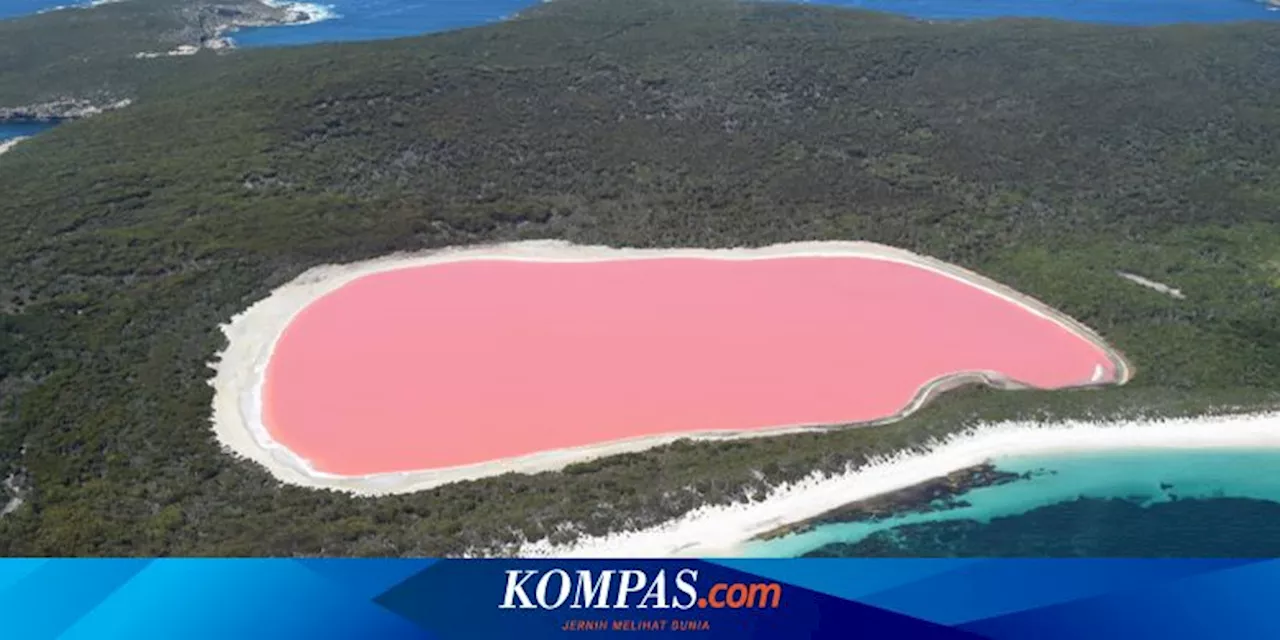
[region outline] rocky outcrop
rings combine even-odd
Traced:
[[[194,55],[203,49],[218,50],[228,49],[234,46],[227,34],[239,28],[295,24],[313,21],[319,17],[305,9],[310,5],[278,4],[255,0],[192,0],[164,10],[176,11],[178,20],[172,20],[173,14],[168,14],[168,26],[151,35],[162,48],[158,51],[133,52],[126,55],[138,60]],[[41,96],[39,102],[14,106],[0,105],[0,122],[53,122],[87,117],[128,106],[131,102],[129,89],[122,89],[90,95],[57,95],[50,97]]]
[[[18,510],[24,503],[30,488],[30,478],[24,469],[18,472],[12,473],[0,484],[0,500],[5,504],[0,509],[0,517],[6,516]]]
[[[232,44],[227,34],[240,28],[300,24],[313,21],[317,17],[294,5],[276,5],[254,0],[246,2],[198,3],[183,8],[184,21],[190,26],[179,39],[184,44],[194,44],[207,49],[230,49]]]
[[[109,99],[97,101],[73,98],[65,98],[37,104],[12,107],[0,107],[0,122],[51,122],[88,117],[106,111],[123,108],[132,103],[131,99]]]

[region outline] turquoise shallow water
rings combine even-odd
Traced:
[[[826,555],[1228,555],[1239,553],[1280,553],[1280,539],[1275,535],[1280,526],[1280,451],[1192,450],[1160,452],[1109,452],[1067,456],[1010,458],[992,461],[1002,471],[1031,474],[1028,479],[969,491],[960,496],[961,506],[929,513],[911,514],[878,521],[822,525],[809,532],[746,546],[746,556],[794,557],[816,552]]]

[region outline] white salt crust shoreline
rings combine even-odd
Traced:
[[[527,543],[510,551],[517,557],[599,558],[618,557],[732,557],[742,555],[743,546],[755,537],[783,526],[802,522],[847,504],[905,488],[998,458],[1111,451],[1149,451],[1197,449],[1280,449],[1280,412],[1177,419],[1102,423],[1070,422],[1050,425],[1011,422],[990,424],[934,442],[920,451],[903,451],[830,476],[815,474],[796,482],[773,488],[763,499],[695,509],[681,517],[653,528],[598,537],[585,537],[567,545],[553,545],[544,540]]]
[[[538,262],[587,262],[671,258],[743,260],[801,257],[849,257],[894,261],[926,269],[991,293],[1092,342],[1114,362],[1117,380],[1106,384],[1123,384],[1132,377],[1133,367],[1090,329],[1038,301],[966,269],[900,249],[866,242],[844,241],[787,243],[758,248],[710,249],[620,249],[598,246],[579,246],[559,241],[531,241],[496,245],[448,248],[412,254],[399,254],[346,265],[324,265],[309,270],[275,290],[221,327],[229,342],[214,364],[213,428],[218,441],[227,449],[262,465],[279,481],[311,488],[340,490],[362,495],[380,495],[420,491],[450,483],[499,475],[510,472],[531,473],[558,470],[568,465],[610,455],[639,451],[688,438],[704,440],[775,436],[780,434],[869,426],[894,421],[918,409],[942,391],[966,384],[983,383],[1002,388],[1016,388],[1022,386],[994,372],[959,372],[932,381],[897,415],[873,422],[850,425],[789,425],[741,432],[723,431],[660,435],[538,453],[514,458],[449,468],[344,477],[316,470],[305,460],[272,439],[261,418],[263,378],[275,344],[297,313],[316,299],[368,274],[468,260],[504,260]]]

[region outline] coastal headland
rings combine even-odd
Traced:
[[[240,28],[307,24],[327,18],[333,14],[322,5],[261,0],[129,0],[49,12],[0,21],[0,57],[32,62],[0,70],[0,122],[55,122],[80,119],[127,107],[136,100],[139,92],[158,75],[177,77],[191,70],[177,67],[156,68],[202,51],[221,52],[235,47],[231,35]],[[40,43],[56,37],[61,45],[56,48],[41,47]]]

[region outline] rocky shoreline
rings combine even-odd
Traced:
[[[959,496],[973,489],[1004,484],[1026,479],[1029,475],[1001,471],[988,462],[980,465],[958,470],[940,477],[896,491],[875,496],[869,499],[853,502],[806,520],[781,527],[759,535],[754,540],[765,541],[793,534],[803,534],[823,525],[862,521],[872,521],[912,513],[925,513],[958,507],[966,504]]]
[[[8,108],[0,107],[0,123],[27,122],[37,122],[52,123],[65,120],[78,119],[129,106],[133,100],[125,99],[97,101],[85,99],[65,98],[42,103]]]
[[[241,28],[296,25],[310,23],[324,18],[323,9],[317,6],[300,3],[278,3],[267,0],[252,0],[245,2],[205,4],[199,4],[183,9],[185,21],[193,26],[185,35],[181,44],[214,50],[223,50],[233,48],[235,43],[227,35]]]
[[[327,17],[321,6],[296,3],[276,3],[269,0],[224,0],[219,2],[199,1],[170,8],[179,15],[182,26],[155,34],[155,41],[170,49],[161,53],[138,52],[131,55],[142,64],[150,64],[149,59],[173,56],[193,55],[205,49],[219,51],[233,48],[234,44],[228,34],[242,28],[270,26],[284,26],[310,23]],[[36,122],[51,123],[88,117],[129,106],[133,99],[124,95],[113,95],[105,93],[95,96],[64,96],[36,103],[14,106],[0,106],[0,123]]]

